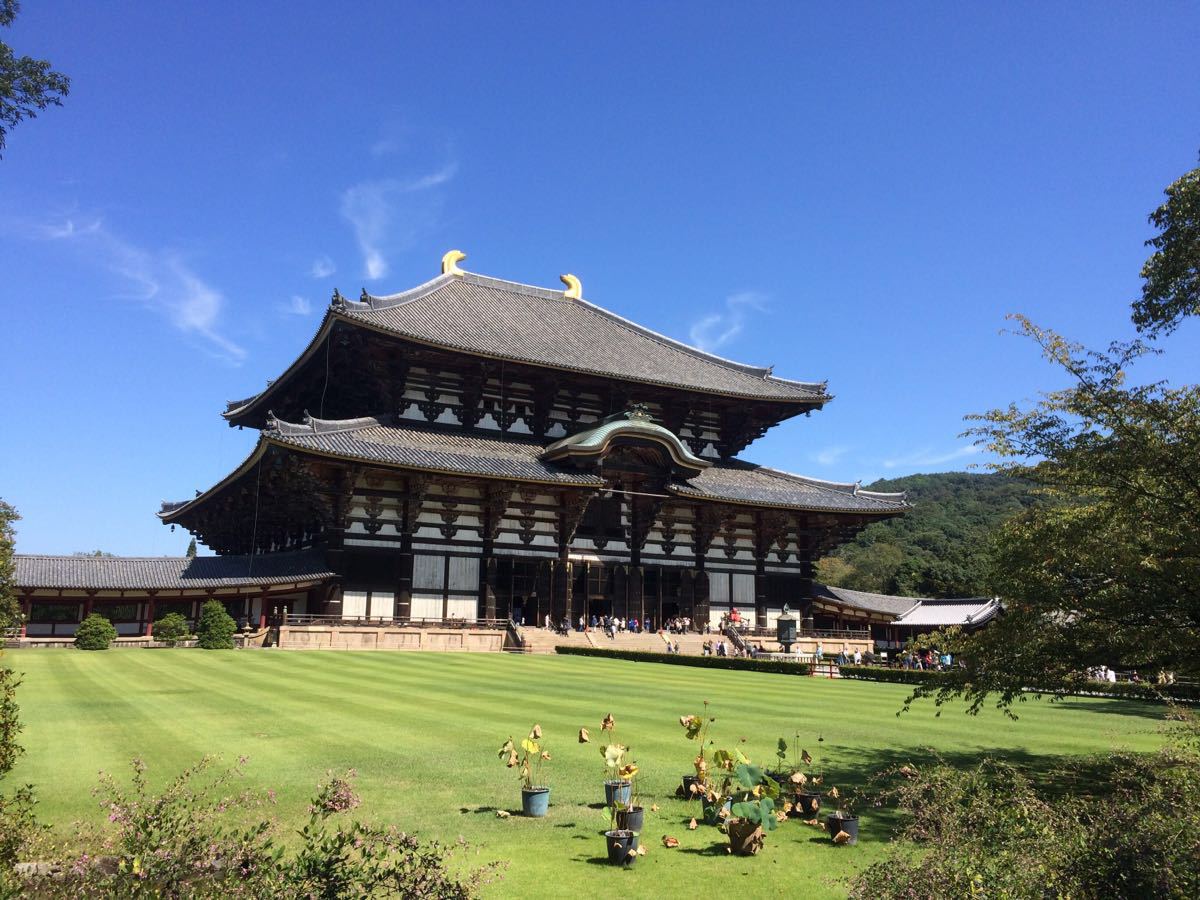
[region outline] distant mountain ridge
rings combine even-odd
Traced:
[[[999,525],[1036,501],[1028,483],[1004,475],[951,472],[880,480],[868,486],[871,491],[906,491],[913,509],[903,517],[871,525],[855,539],[818,563],[818,578],[827,584],[865,591],[906,596],[941,597],[990,596],[987,580],[990,535]]]

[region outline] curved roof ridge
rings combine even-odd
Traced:
[[[840,482],[822,479],[790,472],[767,466],[758,467],[769,474],[788,479],[798,480],[816,487],[826,488],[858,497],[881,502],[903,503],[907,501],[906,492],[889,493],[864,490],[860,487],[861,482]]]
[[[346,300],[346,306],[351,307],[367,307],[373,309],[381,309],[399,305],[425,296],[437,289],[452,281],[457,276],[450,274],[441,274],[413,288],[393,294],[381,295],[374,295],[364,292],[368,302]]]
[[[864,490],[860,488],[857,492],[858,496],[864,496],[872,499],[896,501],[907,501],[907,491],[893,492],[884,492]]]
[[[270,413],[265,431],[288,435],[334,433],[354,430],[381,425],[391,424],[392,416],[370,416],[336,420],[337,419],[321,419],[310,415],[306,412],[303,422],[294,423],[279,419]]]

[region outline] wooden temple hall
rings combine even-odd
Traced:
[[[607,614],[658,624],[676,616],[715,623],[734,608],[753,625],[770,628],[784,604],[812,616],[814,561],[870,523],[905,512],[905,498],[758,466],[741,456],[754,441],[782,420],[819,410],[831,399],[824,383],[791,380],[681,344],[592,304],[573,275],[562,276],[566,290],[529,286],[463,271],[460,252],[446,254],[439,277],[403,293],[348,300],[336,292],[311,342],[262,392],[227,405],[228,425],[259,430],[257,445],[224,479],[191,499],[163,504],[160,520],[189,531],[218,556],[169,560],[18,557],[17,580],[27,609],[29,636],[67,634],[90,609],[111,609],[122,634],[146,634],[164,609],[195,613],[199,602],[215,595],[238,618],[255,624],[275,614],[410,623],[510,619],[530,626]]]

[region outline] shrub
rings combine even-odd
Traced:
[[[234,649],[233,637],[237,629],[236,621],[229,616],[222,604],[215,600],[210,600],[203,604],[197,628],[198,646],[205,649]]]
[[[79,625],[76,631],[74,641],[75,646],[82,650],[106,650],[117,636],[116,629],[110,621],[101,614],[93,612]]]
[[[695,656],[687,655],[561,645],[555,648],[558,654],[604,657],[640,662],[647,662],[708,668],[758,671],[797,675],[809,675],[812,669],[808,664],[777,660],[741,657]]]
[[[898,845],[889,857],[867,868],[854,882],[850,897],[888,899],[984,897],[1079,898],[1086,900],[1153,897],[1186,898],[1200,896],[1200,761],[1196,749],[1197,727],[1193,719],[1188,737],[1153,755],[1119,754],[1067,763],[1046,774],[987,759],[965,772],[938,761],[929,767],[901,766],[888,774],[898,775],[899,786],[877,795],[876,804],[892,802],[911,815],[900,836],[917,845]]]
[[[153,627],[153,635],[155,639],[174,647],[178,642],[187,638],[190,632],[187,620],[179,613],[168,613],[155,623]]]
[[[219,771],[214,757],[207,757],[169,782],[160,793],[151,792],[144,763],[134,759],[132,780],[128,786],[105,774],[96,793],[105,814],[102,833],[85,837],[89,851],[62,861],[59,875],[30,875],[23,895],[51,898],[166,897],[189,898],[351,898],[391,896],[430,898],[470,898],[498,866],[493,863],[474,870],[451,862],[458,848],[419,840],[395,829],[356,822],[332,822],[333,817],[352,806],[351,774],[320,785],[308,821],[297,837],[289,828],[286,846],[276,840],[282,828],[258,812],[273,803],[273,796],[234,790],[246,760]],[[253,822],[247,826],[233,826],[231,822]]]

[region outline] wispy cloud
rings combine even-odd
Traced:
[[[43,224],[39,228],[40,236],[54,240],[88,235],[97,233],[102,228],[102,221],[98,219],[80,224],[71,218],[66,218],[60,223]]]
[[[353,228],[364,262],[364,274],[369,279],[383,278],[388,272],[387,252],[411,246],[424,222],[433,216],[430,209],[421,207],[417,200],[420,195],[429,195],[432,190],[451,181],[457,170],[457,163],[449,163],[437,171],[412,179],[393,178],[362,182],[349,188],[342,194],[340,212]],[[404,213],[402,222],[398,225],[399,213]]]
[[[327,255],[323,255],[315,259],[310,269],[310,273],[311,277],[318,279],[326,278],[334,274],[336,270],[336,266],[332,259]]]
[[[707,315],[693,323],[688,333],[692,344],[702,350],[709,352],[715,351],[735,338],[742,332],[747,317],[750,312],[761,312],[766,310],[766,297],[758,292],[746,291],[731,295],[725,300],[725,311]]]
[[[141,247],[115,234],[99,218],[83,224],[69,218],[60,222],[40,226],[34,234],[44,239],[72,242],[126,282],[125,296],[164,316],[180,331],[203,338],[213,352],[232,363],[241,363],[247,352],[221,332],[221,320],[224,296],[194,272],[178,253],[170,250],[154,251]]]
[[[847,446],[829,446],[811,455],[811,459],[816,463],[823,466],[827,466],[834,465],[842,459],[849,450]]]
[[[288,315],[307,316],[312,312],[312,304],[307,298],[299,295],[292,295],[285,303],[281,304],[282,311]]]
[[[372,143],[369,148],[369,151],[372,156],[379,157],[389,155],[398,152],[401,147],[401,143],[398,139],[390,137],[384,137]]]
[[[970,443],[954,450],[940,453],[930,448],[925,448],[919,451],[900,457],[884,460],[882,465],[887,469],[893,469],[903,467],[918,467],[942,465],[970,457],[982,451],[982,447]]]

